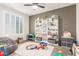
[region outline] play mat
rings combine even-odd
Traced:
[[[33,45],[37,44],[35,45],[38,45],[38,43],[32,42],[27,42],[19,45],[17,50],[15,52],[14,56],[18,56],[16,55],[21,56],[51,56],[52,52],[53,52],[54,48],[53,46],[49,46],[48,44],[47,49],[38,49],[28,50],[27,51],[26,46],[34,44]]]

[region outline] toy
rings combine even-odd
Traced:
[[[46,42],[39,42],[39,44],[38,45],[34,44],[33,44],[26,46],[27,51],[28,50],[39,49],[45,49],[48,43]]]
[[[29,45],[25,48],[28,50],[32,50],[36,48],[36,45],[32,44],[33,45]]]
[[[14,51],[9,55],[13,56],[14,55]]]
[[[64,56],[64,51],[62,50],[58,50],[58,52],[53,53],[53,56]]]
[[[35,48],[39,49],[43,47],[41,45],[36,45],[38,46]]]
[[[64,54],[61,54],[57,52],[56,52],[52,54],[54,55],[52,56],[64,56]]]
[[[40,45],[47,46],[48,43],[46,42],[40,42]]]
[[[28,35],[27,36],[28,40],[35,40],[35,34],[30,34]]]
[[[35,34],[31,35],[33,36],[33,39],[35,39]]]
[[[45,49],[47,45],[47,43],[45,42],[40,42],[38,46],[37,44],[37,49],[41,49],[39,48],[44,49]]]
[[[0,49],[0,56],[4,56],[4,51],[1,51]]]
[[[36,45],[32,46],[31,45],[31,49],[35,49],[36,47]]]
[[[62,50],[58,50],[58,53],[63,54],[65,52]]]
[[[70,38],[71,37],[71,33],[67,31],[66,31],[63,33],[63,37]]]
[[[6,49],[4,48],[3,52],[4,50],[4,56],[8,56],[9,55]]]
[[[42,41],[38,43],[40,44],[37,46],[37,49],[41,49],[39,48],[45,49],[48,44],[47,42]]]

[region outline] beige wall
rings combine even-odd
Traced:
[[[3,11],[6,11],[14,13],[23,17],[24,18],[23,25],[24,26],[23,29],[23,38],[25,39],[27,34],[29,33],[29,16],[21,13],[20,12],[10,8],[1,4],[0,5],[0,37],[5,36],[6,36],[4,33],[4,31],[3,26],[4,28],[3,24],[4,26],[3,21]],[[14,40],[18,37],[15,35],[9,35],[9,37],[13,38]]]
[[[31,16],[30,17],[30,22],[29,20],[30,24],[29,22],[30,29],[29,27],[30,31],[28,32],[33,33],[34,33],[34,21],[37,17],[44,18],[45,18],[45,16],[49,17],[54,14],[59,15],[61,18],[60,22],[62,22],[61,25],[62,23],[61,28],[62,29],[60,29],[62,33],[65,31],[70,31],[72,34],[72,36],[76,37],[76,5],[73,5],[66,7],[54,10],[46,12],[39,14]],[[62,34],[61,33],[61,35],[62,35]]]

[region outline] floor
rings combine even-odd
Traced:
[[[62,50],[64,51],[64,55],[67,56],[72,56],[71,51],[70,53],[70,48],[62,46],[61,47],[56,44],[54,44],[50,46],[54,47],[53,53],[56,52],[61,49]],[[25,45],[30,44],[28,43],[26,44],[25,42],[24,44],[20,44],[20,45],[15,54],[16,57],[17,55],[20,56],[22,55],[20,54],[23,53],[22,57],[23,56],[27,56],[31,55],[32,57],[32,54],[28,54],[27,54],[28,52],[29,53],[27,50],[27,53],[26,52],[26,51],[23,51],[22,48],[25,49],[25,48],[22,47],[27,46]],[[48,57],[50,55],[47,55],[48,52],[53,52],[50,50],[48,50],[46,54],[46,51],[45,53]],[[52,48],[50,47],[49,45],[50,49]],[[32,51],[29,52],[33,52],[34,51]],[[37,55],[39,56],[38,53]],[[43,52],[39,52],[41,53]],[[33,56],[35,56],[34,54]],[[31,41],[31,43],[32,43],[32,42]],[[36,51],[35,50],[35,52],[36,52]],[[18,52],[19,52],[19,53],[18,54]],[[42,56],[43,56],[44,55],[42,55]],[[20,53],[20,52],[21,52],[21,53]],[[40,55],[41,55],[41,54],[40,54]]]

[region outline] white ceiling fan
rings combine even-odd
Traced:
[[[44,6],[39,3],[33,3],[31,4],[24,4],[24,6],[32,6],[34,10],[35,8],[35,10],[38,9],[38,7],[41,8],[45,8],[45,6]]]

